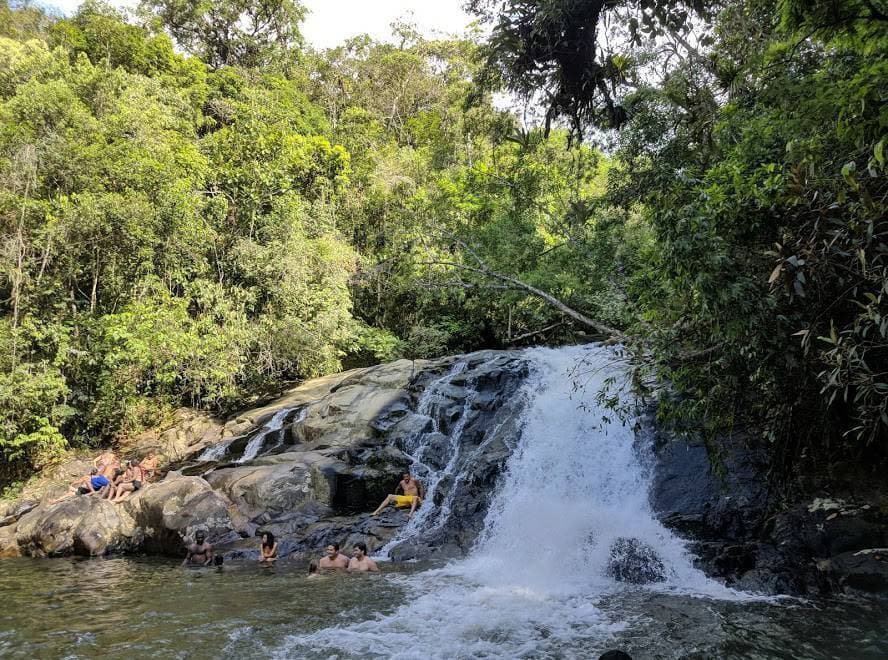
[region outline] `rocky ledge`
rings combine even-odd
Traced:
[[[438,483],[431,496],[437,509],[446,504],[445,512],[389,549],[394,559],[457,555],[466,551],[480,530],[495,481],[512,450],[520,422],[521,402],[515,395],[528,372],[528,364],[515,352],[486,351],[431,361],[401,361],[308,381],[270,404],[221,421],[183,411],[172,428],[139,437],[119,448],[126,457],[157,456],[168,474],[116,505],[92,496],[78,496],[50,505],[49,500],[65,491],[64,481],[86,473],[89,461],[73,460],[46,482],[26,493],[23,500],[0,508],[0,556],[102,555],[109,553],[148,553],[182,557],[185,546],[199,528],[207,533],[208,540],[230,556],[255,557],[257,531],[271,531],[279,540],[282,555],[315,553],[331,542],[365,541],[372,551],[391,541],[406,522],[405,512],[390,510],[375,518],[368,514],[394,489],[404,469],[414,468]]]
[[[711,458],[705,444],[673,438],[657,431],[648,419],[646,436],[654,450],[655,476],[651,496],[653,507],[665,524],[689,540],[689,547],[698,558],[697,565],[709,575],[725,580],[727,585],[742,590],[772,594],[817,595],[853,590],[888,594],[888,497],[878,488],[869,489],[834,486],[830,491],[816,491],[787,503],[768,490],[767,465],[763,453],[749,449],[749,442],[741,435],[719,439],[720,456]]]

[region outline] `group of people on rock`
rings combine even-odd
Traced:
[[[351,557],[340,552],[339,543],[331,543],[325,549],[325,554],[317,562],[311,561],[309,565],[309,574],[327,571],[345,570],[352,572],[378,572],[379,568],[376,562],[368,556],[367,545],[361,541],[353,544]],[[388,495],[385,499],[371,515],[377,515],[392,503],[396,508],[409,507],[408,520],[422,503],[425,493],[423,485],[408,472],[404,472],[394,494]],[[184,564],[195,566],[221,565],[222,557],[213,555],[213,546],[207,542],[205,532],[199,530],[195,533],[194,542],[188,546]],[[278,544],[272,532],[266,531],[261,534],[258,563],[270,566],[279,560]]]
[[[114,503],[121,502],[140,489],[155,477],[157,468],[156,457],[141,461],[133,459],[123,463],[113,452],[107,452],[94,459],[90,473],[71,482],[69,490],[59,498],[50,502],[54,504],[75,495],[97,495]]]

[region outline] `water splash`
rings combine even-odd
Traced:
[[[394,658],[519,657],[584,657],[602,649],[609,638],[626,624],[598,607],[605,596],[635,588],[726,600],[746,600],[752,597],[726,588],[695,569],[683,542],[657,521],[648,502],[649,472],[638,452],[631,420],[624,424],[595,395],[609,380],[626,381],[617,351],[602,347],[576,347],[563,349],[531,349],[524,353],[534,366],[522,393],[529,402],[524,412],[521,437],[487,515],[485,527],[469,557],[439,569],[403,578],[407,603],[388,616],[288,638],[279,655],[300,655],[310,649],[363,657],[375,655]],[[666,574],[664,581],[636,588],[616,581],[607,574],[613,544],[628,537],[654,548]],[[574,387],[577,363],[584,363],[585,388]],[[431,388],[446,384],[449,374],[433,384]]]

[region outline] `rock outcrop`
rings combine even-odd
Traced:
[[[878,549],[888,547],[888,501],[856,494],[843,497],[801,496],[789,506],[769,491],[765,455],[749,449],[747,440],[741,435],[719,439],[720,456],[711,458],[704,444],[670,437],[656,431],[648,419],[645,442],[653,436],[655,464],[651,503],[665,524],[689,540],[699,567],[711,576],[723,578],[729,586],[748,591],[792,595],[822,594],[847,588],[888,592],[888,553]]]
[[[139,552],[180,556],[197,529],[205,530],[209,541],[234,556],[252,556],[257,531],[268,530],[278,536],[281,555],[316,552],[333,540],[347,545],[362,540],[373,550],[393,540],[406,522],[405,512],[390,510],[375,518],[368,514],[396,486],[402,472],[410,467],[434,476],[437,487],[428,495],[447,510],[394,548],[393,556],[403,558],[464,553],[480,530],[491,489],[513,447],[519,426],[521,402],[514,396],[529,370],[518,353],[487,351],[432,361],[401,361],[308,381],[267,406],[244,412],[225,422],[182,411],[175,427],[141,436],[122,446],[128,456],[154,455],[171,470],[162,481],[148,485],[117,506],[94,496],[79,496],[54,504],[31,504],[31,510],[0,511],[0,554],[42,556]],[[68,478],[87,472],[90,460],[81,457],[71,463]],[[37,490],[44,501],[58,493],[62,485]]]

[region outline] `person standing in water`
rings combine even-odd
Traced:
[[[339,552],[339,543],[331,543],[325,549],[326,555],[319,560],[318,564],[318,568],[323,570],[336,569],[347,569],[349,566],[349,558]]]
[[[423,485],[408,472],[404,472],[401,481],[396,488],[396,493],[388,496],[371,515],[376,516],[386,507],[390,504],[394,504],[396,508],[409,507],[408,519],[412,516],[418,506],[421,505],[425,494]],[[399,489],[403,495],[396,494]]]
[[[378,572],[379,569],[375,561],[371,559],[367,556],[367,547],[363,542],[359,542],[354,545],[353,556],[348,565],[348,572]]]
[[[260,548],[260,557],[259,562],[269,565],[277,561],[278,557],[278,545],[272,533],[270,532],[264,532],[262,536],[262,542]]]
[[[206,537],[202,530],[198,530],[195,534],[195,542],[188,547],[187,554],[183,564],[184,565],[210,566],[214,562],[213,550],[213,546],[205,541]]]

